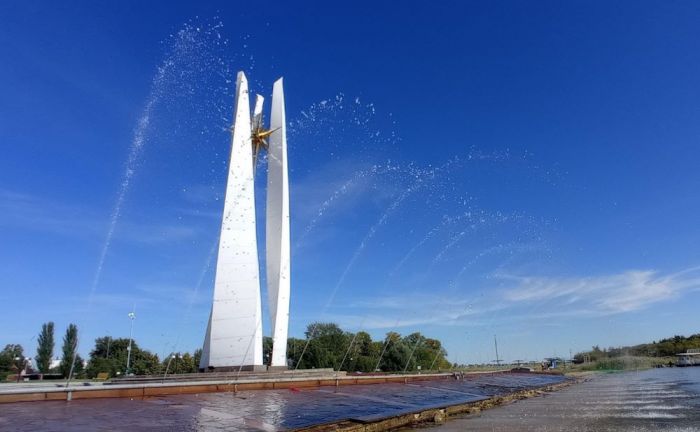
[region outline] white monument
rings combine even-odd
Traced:
[[[285,110],[282,78],[276,81],[273,88],[270,128],[266,130],[263,125],[263,96],[257,95],[252,118],[251,119],[248,85],[244,72],[239,72],[237,78],[232,145],[218,253],[213,300],[199,368],[205,370],[222,370],[231,369],[254,370],[264,368],[262,344],[262,318],[256,222],[254,179],[258,156],[262,149],[268,150],[266,225],[266,272],[273,347],[271,367],[287,367],[286,354],[290,293],[290,253],[289,198]]]

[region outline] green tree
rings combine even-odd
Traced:
[[[441,343],[438,339],[427,338],[423,337],[422,342],[419,344],[414,353],[416,364],[420,366],[422,370],[426,370],[446,368],[450,368],[450,364],[446,359],[447,352],[442,347]]]
[[[309,338],[307,351],[301,359],[300,367],[307,368],[336,368],[342,360],[349,343],[352,338],[351,334],[344,332],[336,323],[327,323],[315,322],[307,326],[306,337]]]
[[[112,377],[116,376],[118,372],[122,373],[126,362],[126,348],[128,345],[128,339],[115,339],[108,336],[95,339],[95,346],[90,353],[89,362],[86,371],[88,377],[92,378],[101,373],[107,373]]]
[[[343,330],[335,323],[329,323],[315,322],[308,325],[305,334],[307,338],[334,338],[342,337],[344,334]]]
[[[301,354],[306,343],[306,341],[302,339],[294,338],[288,338],[287,343],[287,358],[290,359],[290,367],[294,368],[298,365],[300,358]]]
[[[446,358],[447,354],[439,340],[427,338],[416,332],[405,337],[395,332],[389,332],[384,340],[375,342],[367,332],[361,331],[356,334],[345,332],[335,323],[318,323],[307,325],[306,340],[289,338],[287,342],[287,356],[290,360],[291,366],[303,369],[314,368],[340,368],[347,371],[373,372],[379,363],[379,369],[383,371],[392,371],[415,370],[419,364],[422,370],[444,368],[450,368],[451,364]]]
[[[348,371],[371,372],[376,365],[375,360],[379,353],[376,348],[377,345],[373,343],[370,335],[367,332],[361,331],[354,335],[346,357],[345,365],[344,369]]]
[[[203,350],[200,348],[198,349],[196,349],[193,354],[193,359],[195,366],[195,371],[198,371]]]
[[[89,362],[86,371],[88,377],[95,377],[98,373],[105,372],[112,377],[125,374],[129,342],[129,338],[113,338],[106,336],[95,339],[95,348],[90,352]],[[164,367],[159,360],[158,356],[146,350],[142,350],[135,341],[132,341],[131,372],[137,375],[159,374],[164,372]]]
[[[195,365],[194,358],[190,353],[184,353],[181,358],[182,362],[182,372],[180,373],[196,373],[197,371],[198,366]]]
[[[198,369],[198,365],[196,365],[194,356],[188,353],[172,353],[168,356],[166,356],[162,363],[162,368],[167,371],[168,374],[175,374],[196,373]]]
[[[83,361],[79,354],[77,354],[78,336],[78,327],[74,324],[69,324],[63,339],[62,358],[59,366],[59,370],[63,377],[68,378],[71,371],[71,367],[73,367],[73,375],[79,375],[82,371],[83,365]]]
[[[264,336],[263,339],[263,360],[265,365],[270,365],[272,353],[273,345],[273,340],[272,338],[268,336]]]
[[[304,340],[293,338],[289,338],[287,342],[287,357],[290,361],[292,367],[304,369],[317,368],[335,368],[339,365],[351,339],[353,334],[345,333],[336,323],[324,323],[316,322],[308,325],[305,334],[308,339]]]
[[[55,344],[54,341],[54,322],[43,323],[41,332],[38,338],[38,344],[36,360],[37,366],[41,373],[48,373],[50,368],[52,358]]]
[[[574,356],[575,362],[581,363],[586,359],[593,361],[604,361],[608,359],[619,359],[620,357],[631,356],[666,357],[672,357],[681,352],[685,352],[689,349],[700,348],[700,334],[695,334],[687,337],[677,335],[672,337],[633,346],[615,347],[605,350],[601,350],[599,346],[595,346],[589,351],[578,353]]]
[[[417,369],[417,366],[420,365],[421,355],[424,349],[426,338],[418,332],[415,332],[407,336],[405,336],[403,341],[408,351],[408,355],[403,366],[400,370],[412,371]]]
[[[411,349],[413,349],[406,344],[405,338],[401,338],[400,334],[393,332],[387,333],[383,356],[381,358],[379,369],[386,372],[393,371],[403,371],[409,360]]]
[[[136,375],[151,375],[163,373],[163,368],[157,355],[146,350],[140,350],[137,352],[132,351],[132,358],[133,362],[130,371]],[[132,348],[133,350],[133,343]]]
[[[23,365],[24,359],[24,355],[22,346],[18,344],[7,344],[1,352],[0,350],[0,373],[3,380],[8,374],[17,372]]]

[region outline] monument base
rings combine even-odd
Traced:
[[[268,366],[267,369],[268,372],[283,372],[288,370],[290,369],[286,366]]]
[[[245,372],[267,372],[267,365],[244,365],[242,366],[238,366],[216,367],[210,367],[206,369],[200,369],[200,372],[236,372],[240,371]]]

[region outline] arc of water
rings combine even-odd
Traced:
[[[211,263],[219,245],[218,238],[216,238],[211,247],[204,265],[193,290],[190,295],[186,311],[185,311],[184,316],[177,334],[175,342],[173,346],[173,351],[177,351],[184,326],[188,323],[193,304],[206,275],[211,266]],[[170,359],[165,371],[163,379],[167,378],[170,363]],[[198,368],[200,365],[194,365]]]
[[[339,188],[332,192],[330,197],[325,200],[317,211],[317,215],[313,218],[295,243],[294,248],[296,250],[301,246],[308,235],[315,227],[318,223],[318,221],[322,215],[326,213],[332,204],[339,198],[349,192],[349,191],[356,182],[367,175],[367,173],[372,173],[372,171],[360,170],[355,172],[351,178],[342,184]]]
[[[436,353],[433,360],[430,365],[429,370],[433,370],[433,367],[438,357],[441,352],[441,348],[436,350]]]
[[[408,196],[410,189],[400,195],[398,199],[384,212],[380,218],[370,229],[351,258],[351,259],[340,277],[323,309],[323,314],[333,301],[336,294],[350,270],[364,249],[368,241],[373,237],[377,230],[377,228],[385,222],[391,212],[396,209],[403,200]],[[297,369],[307,349],[309,344],[313,337],[308,337],[307,341],[297,364]],[[318,323],[318,322],[316,322],[312,331],[312,336]]]
[[[234,397],[236,393],[233,381],[238,381],[243,367],[243,363],[241,362],[235,375],[230,378],[229,383],[229,392],[233,386],[234,389]],[[245,354],[243,358],[247,358],[251,348],[254,344],[255,340],[256,340],[257,332],[253,332],[250,337],[249,343],[248,343]],[[256,326],[257,327],[262,325],[262,315],[260,314],[257,321]],[[233,358],[233,356],[230,357]]]
[[[256,340],[256,332],[255,332],[251,334],[250,338],[245,354],[244,358],[246,358],[250,351],[251,347],[253,347],[254,343]],[[242,361],[238,368],[238,370],[236,374],[236,380],[239,377],[243,367]],[[256,323],[256,327],[257,327],[262,325],[262,318],[260,314]]]
[[[436,234],[445,224],[444,220],[439,226],[434,227],[416,244],[412,247],[392,269],[389,273],[387,279],[388,280],[400,269],[402,268],[404,264],[408,261],[415,252]]]
[[[391,214],[406,198],[420,189],[427,184],[421,175],[416,175],[416,179],[411,186],[404,191],[385,211],[377,222],[371,226],[368,232],[359,245],[340,277],[323,309],[322,316],[332,302],[340,286],[341,286],[350,270],[363,251],[367,243],[375,234],[378,228],[383,225]],[[438,174],[451,168],[452,165],[459,162],[459,158],[456,157],[449,160],[442,165],[428,172],[427,176],[429,180],[434,180]],[[307,340],[297,364],[295,370],[297,369],[313,337],[317,323],[312,330],[311,336],[307,338]]]
[[[165,370],[162,382],[166,379],[171,363],[173,358],[175,354],[173,351],[169,356],[169,358],[168,362],[166,366],[166,370]]]
[[[405,366],[403,370],[403,373],[406,373],[408,366],[419,344],[422,342],[423,338],[424,337],[419,337],[418,340],[415,345],[408,358]]]
[[[74,340],[73,347],[73,356],[71,362],[71,366],[69,372],[68,378],[66,384],[66,388],[69,388],[71,381],[73,376],[75,363],[78,355],[77,349],[79,345],[79,339],[76,334],[75,342]]]
[[[158,73],[154,79],[154,88],[151,89],[151,94],[140,119],[134,132],[134,136],[125,167],[120,189],[112,212],[109,220],[109,224],[104,243],[99,255],[98,262],[89,293],[87,309],[91,310],[94,299],[95,293],[99,284],[106,259],[107,254],[111,244],[127,193],[132,182],[138,160],[143,148],[153,109],[156,103],[159,99],[159,95],[155,90],[155,86],[162,82],[167,70],[168,62],[164,62],[164,67],[160,68]],[[69,376],[66,386],[70,385],[77,357],[77,346],[71,364]]]
[[[337,371],[341,371],[343,365],[356,339],[357,335],[360,332],[356,332],[353,337],[344,355],[340,364],[337,369]]]
[[[166,81],[167,76],[175,65],[172,57],[178,55],[178,51],[187,47],[176,45],[174,53],[164,60],[158,68],[157,72],[152,81],[149,95],[138,122],[135,128],[131,144],[125,165],[119,191],[110,218],[105,240],[98,256],[98,261],[87,301],[87,309],[91,310],[95,294],[99,285],[105,262],[127,194],[131,186],[138,162],[145,145],[153,111],[161,98],[162,87]],[[77,356],[77,348],[75,355],[71,362],[70,375],[67,385],[70,384]]]
[[[362,331],[365,320],[366,319],[363,319],[358,330],[354,335],[351,341],[337,370],[341,371],[343,365],[358,335],[360,331]]]
[[[387,335],[383,344],[383,347],[375,367],[374,370],[376,371],[378,370],[381,363],[381,361],[386,350],[388,347],[389,342],[390,344],[389,336]]]
[[[307,337],[307,340],[298,359],[294,369],[296,371],[301,363],[304,355],[310,343],[310,342],[315,336],[316,329],[318,325],[318,322],[316,322],[313,327],[310,333]]]

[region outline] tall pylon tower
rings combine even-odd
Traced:
[[[258,156],[263,149],[268,151],[266,218],[266,274],[269,311],[273,341],[273,350],[269,365],[275,368],[287,368],[286,349],[288,330],[290,294],[290,226],[286,126],[283,82],[281,78],[274,83],[269,130],[265,129],[263,114],[264,97],[257,95],[253,112],[251,117],[248,83],[244,73],[239,71],[237,78],[231,150],[216,268],[213,301],[200,362],[199,370],[265,370],[262,346],[262,322],[260,272],[256,231],[255,178]]]

